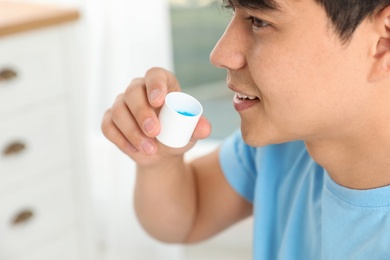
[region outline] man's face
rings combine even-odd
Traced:
[[[251,98],[240,98],[236,95],[234,101],[236,110],[240,113],[242,134],[248,144],[257,146],[294,140],[310,140],[336,138],[341,138],[352,133],[361,122],[360,117],[366,109],[369,92],[367,79],[370,68],[371,57],[367,31],[369,27],[365,22],[358,29],[349,43],[343,44],[335,33],[322,7],[311,0],[294,1],[290,0],[279,0],[280,10],[265,11],[236,8],[231,22],[211,54],[211,61],[214,65],[228,69],[227,79],[229,87],[234,91]]]

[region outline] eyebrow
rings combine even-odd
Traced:
[[[251,10],[266,11],[281,11],[281,6],[274,0],[249,0],[245,1],[239,0],[223,0],[227,7],[236,8],[234,7],[253,9]]]

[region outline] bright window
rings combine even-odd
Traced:
[[[200,100],[204,107],[204,114],[209,119],[213,126],[211,138],[220,139],[227,136],[239,126],[239,118],[237,114],[233,109],[232,100],[233,93],[227,89],[226,82],[226,70],[214,67],[210,64],[209,57],[211,51],[216,43],[223,33],[230,19],[230,15],[227,11],[222,9],[217,1],[203,0],[170,0],[174,64],[175,73],[179,80],[184,91],[192,94]]]

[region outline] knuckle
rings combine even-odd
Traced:
[[[129,85],[126,90],[127,91],[133,89],[134,87],[143,85],[144,81],[144,79],[140,77],[138,77],[133,79],[132,79]]]
[[[108,123],[111,113],[111,109],[108,109],[108,111],[107,109],[103,115],[102,121],[101,123],[101,127],[102,129],[105,128]]]
[[[129,146],[129,143],[127,141],[123,140],[117,144],[117,147],[123,152],[127,154],[128,154],[127,150],[129,149],[125,149]]]
[[[131,99],[137,95],[137,92],[135,88],[133,87],[131,88],[126,89],[126,90],[123,96],[123,99],[127,101],[131,100]]]
[[[123,107],[122,102],[115,102],[112,107],[111,110],[111,116],[114,120],[120,118],[123,112]]]
[[[128,141],[134,145],[135,147],[139,147],[140,146],[142,141],[144,137],[143,136],[138,130],[135,130],[131,132],[130,136],[127,137]]]
[[[143,108],[138,106],[133,109],[132,108],[132,113],[135,118],[141,121],[143,121],[144,118],[146,118],[146,112],[149,110],[145,108]]]
[[[159,83],[160,86],[154,86],[157,87],[162,87],[164,82],[165,81],[166,81],[170,74],[170,72],[162,68],[158,67],[151,67],[145,74],[145,79],[149,82],[153,82],[154,84]]]
[[[102,127],[102,131],[105,137],[111,141],[114,141],[115,140],[116,132],[113,126],[111,125],[106,125],[103,129]]]
[[[159,67],[153,67],[149,68],[146,72],[146,75],[151,74],[158,72],[158,73],[162,71],[163,71],[163,69]]]
[[[114,135],[115,130],[113,125],[112,122],[111,122],[107,120],[103,120],[102,124],[101,125],[101,130],[103,134],[107,139],[111,140]]]
[[[115,102],[117,102],[121,100],[122,98],[123,100],[124,93],[121,93],[117,95],[115,99]]]

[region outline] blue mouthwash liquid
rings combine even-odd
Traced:
[[[196,115],[185,111],[177,111],[177,113],[178,113],[185,116],[194,116]]]

